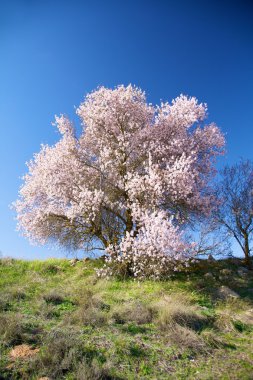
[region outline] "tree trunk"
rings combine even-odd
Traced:
[[[126,211],[126,229],[125,231],[130,233],[133,227],[133,224],[131,212],[128,208]]]
[[[246,232],[244,235],[244,253],[245,257],[244,262],[245,260],[245,265],[250,269],[252,269],[252,264],[250,255],[249,242],[248,235]]]

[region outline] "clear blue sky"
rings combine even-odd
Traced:
[[[0,193],[0,249],[4,255],[26,258],[44,258],[63,254],[49,248],[33,247],[15,231],[14,213],[7,206],[17,198],[20,178],[26,171],[25,162],[31,158],[34,152],[39,151],[41,143],[54,143],[58,138],[55,128],[51,126],[55,114],[65,113],[77,122],[74,106],[78,106],[85,94],[100,85],[111,86],[131,83],[139,86],[147,92],[149,102],[159,103],[160,99],[170,100],[181,93],[195,96],[200,100],[208,103],[210,120],[215,121],[227,135],[227,154],[222,163],[236,161],[240,156],[253,159],[252,145],[253,141],[253,1],[215,1],[171,0],[99,1],[0,0],[0,167],[1,180]]]

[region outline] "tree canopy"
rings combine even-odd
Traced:
[[[127,261],[128,267],[136,275],[142,275],[147,257],[153,263],[150,267],[153,274],[172,260],[187,260],[192,248],[184,242],[181,229],[192,213],[207,213],[210,209],[212,197],[208,190],[208,183],[214,172],[214,158],[223,152],[224,138],[216,124],[203,125],[208,111],[206,104],[198,103],[197,98],[181,95],[170,103],[166,102],[157,106],[147,103],[145,93],[140,89],[131,85],[126,87],[122,85],[112,89],[101,87],[87,95],[77,110],[82,124],[82,132],[78,137],[71,121],[63,115],[57,117],[55,122],[61,135],[60,140],[53,146],[42,146],[40,150],[28,164],[28,172],[24,177],[24,182],[20,190],[20,197],[15,203],[19,227],[27,237],[41,244],[53,241],[71,249],[105,249],[110,256],[110,260]]]

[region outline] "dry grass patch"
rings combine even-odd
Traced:
[[[22,344],[22,345],[15,346],[10,352],[9,355],[12,360],[19,359],[19,358],[26,359],[35,355],[39,352],[39,349],[37,348],[33,348],[30,346],[26,344]]]
[[[240,319],[243,323],[253,326],[253,308],[252,308],[250,309],[249,309],[240,314]]]
[[[77,310],[76,310],[66,317],[64,321],[66,323],[73,324],[90,325],[94,327],[99,326],[106,324],[108,317],[108,311],[110,310],[110,306],[102,301],[102,299],[97,295],[96,295],[88,289],[80,291],[78,295],[75,296],[75,302],[78,306]]]
[[[72,317],[70,317],[74,323],[78,323],[82,325],[89,325],[93,327],[103,326],[107,321],[108,319],[106,313],[100,310],[95,307],[90,307],[88,308],[82,307],[73,313]]]
[[[218,336],[217,331],[209,329],[206,329],[201,332],[201,337],[204,341],[208,347],[218,349],[218,348],[222,348],[227,346],[227,343],[221,338],[223,337]]]
[[[91,363],[88,364],[87,361],[84,361],[79,364],[76,371],[75,379],[78,380],[124,380],[114,376],[109,375],[110,369],[108,362],[106,365],[100,366],[102,365],[97,362],[98,361],[93,359]]]
[[[51,290],[50,292],[43,295],[43,299],[48,303],[53,303],[51,304],[57,305],[63,303],[65,300],[65,296],[61,293],[55,290]]]
[[[170,295],[166,295],[153,305],[156,315],[155,321],[154,321],[163,334],[165,333],[169,344],[175,345],[182,350],[189,350],[194,353],[197,353],[207,351],[207,347],[205,341],[198,332],[208,323],[208,318],[200,313],[201,311],[196,304],[194,305],[190,296],[184,293],[175,293]]]
[[[183,351],[186,349],[188,349],[197,354],[201,352],[206,351],[207,349],[205,342],[199,334],[198,334],[194,331],[186,327],[181,326],[177,324],[176,324],[168,331],[167,336],[167,338],[169,342],[169,344],[173,344]]]
[[[112,320],[116,323],[120,324],[124,324],[129,322],[134,323],[138,325],[146,324],[151,322],[153,317],[153,312],[151,308],[138,301],[134,301],[136,302],[130,302],[125,304],[117,305],[114,309],[112,315]]]
[[[161,330],[171,330],[176,325],[196,330],[200,330],[203,326],[207,324],[208,320],[206,316],[202,315],[201,312],[197,306],[192,304],[192,302],[188,295],[182,293],[172,294],[169,296],[165,296],[152,306],[157,314],[156,322]]]
[[[217,307],[215,325],[218,329],[224,332],[231,332],[236,330],[247,329],[247,325],[253,327],[253,310],[252,305],[250,302],[243,300],[234,298],[230,298],[224,302],[218,302]]]

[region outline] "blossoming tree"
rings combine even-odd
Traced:
[[[112,268],[123,266],[125,270],[137,277],[158,277],[166,272],[170,265],[187,260],[191,254],[191,247],[183,241],[182,227],[192,213],[208,211],[211,199],[207,189],[208,183],[214,172],[213,159],[222,152],[224,141],[223,135],[215,124],[202,126],[207,111],[206,104],[199,104],[196,99],[181,95],[170,103],[163,103],[159,106],[148,105],[144,91],[131,85],[109,89],[102,87],[87,95],[84,101],[77,110],[83,126],[81,136],[76,136],[72,123],[64,116],[56,117],[56,124],[62,137],[54,146],[42,146],[41,150],[28,165],[29,172],[24,177],[24,183],[20,190],[20,196],[15,205],[19,227],[27,237],[39,243],[53,241],[72,249],[105,249],[108,255],[107,266],[110,272]]]

